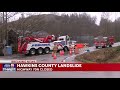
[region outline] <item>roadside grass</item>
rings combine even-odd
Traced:
[[[75,60],[80,61],[84,63],[114,63],[118,62],[116,63],[120,62],[120,46],[116,47],[114,47],[101,49],[96,51],[85,53],[81,55],[75,57]]]

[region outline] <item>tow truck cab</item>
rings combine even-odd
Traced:
[[[67,34],[66,36],[62,36],[58,37],[58,39],[59,43],[63,45],[63,46],[64,51],[69,51],[69,47],[71,44],[74,48],[76,41],[70,40],[70,38]]]

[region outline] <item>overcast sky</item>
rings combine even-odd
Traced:
[[[63,13],[66,14],[79,13],[77,14],[81,13],[79,14],[86,13],[88,14],[92,17],[96,16],[97,19],[96,24],[99,24],[101,17],[102,12],[58,12],[56,13],[63,14]],[[116,19],[114,18],[120,17],[120,13],[118,12],[109,12],[110,16],[109,19],[113,21]],[[41,14],[50,14],[50,12],[23,12],[25,13],[25,17],[29,16],[27,15],[30,14],[36,14],[34,15]],[[11,18],[13,20],[17,20],[20,16],[21,18],[21,14],[16,15],[15,17]]]

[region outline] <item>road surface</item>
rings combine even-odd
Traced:
[[[93,71],[95,72],[91,71],[85,71],[71,72],[60,72],[56,71],[58,72],[0,72],[0,78],[120,78],[120,72],[112,71],[107,72],[99,71]]]
[[[57,72],[53,71],[55,72],[0,72],[0,78],[120,78],[120,72],[112,71],[105,72],[101,71],[80,71],[74,72],[76,71],[72,72],[74,71],[67,72],[61,71],[63,72],[58,71],[60,72],[56,71]],[[58,62],[62,62],[62,60],[65,60],[67,62],[77,62],[75,61],[74,60],[74,59],[76,55],[72,55],[66,54],[63,56],[59,56],[61,55],[57,54],[57,58],[56,60],[51,57],[51,54],[46,54],[48,55],[44,55],[30,56],[26,56],[28,57],[21,55],[14,55],[10,57],[11,56],[5,57],[0,57],[0,60],[12,60],[10,59],[17,60],[37,60],[39,62],[43,62],[41,63],[45,62],[48,63],[52,62],[52,63],[56,62],[60,63]],[[89,47],[89,49],[91,52],[97,50],[99,50],[94,48],[96,47]],[[115,47],[120,45],[120,41],[119,43],[116,43],[112,46]],[[85,50],[80,50],[80,54],[86,53],[85,52]]]

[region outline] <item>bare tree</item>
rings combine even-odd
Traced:
[[[102,29],[105,36],[109,35],[108,34],[108,23],[110,15],[110,13],[108,12],[103,12],[101,16],[101,22],[103,19],[103,28]]]
[[[2,12],[0,12],[0,23],[2,23]]]
[[[3,30],[2,35],[4,35],[0,37],[2,37],[2,41],[1,39],[2,43],[4,39],[5,40],[7,45],[8,43],[8,34],[7,36],[8,32],[7,24],[9,19],[13,17],[17,14],[19,13],[17,12],[2,12],[3,24]]]
[[[103,12],[101,16],[101,17],[105,19],[109,19],[110,15],[110,13],[108,12]]]

